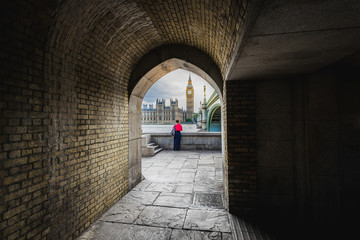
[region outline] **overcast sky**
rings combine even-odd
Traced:
[[[178,98],[179,107],[186,110],[186,88],[188,83],[189,75],[189,71],[181,69],[178,69],[167,74],[154,83],[145,95],[143,100],[143,104],[153,103],[155,108],[156,99],[165,99],[166,106],[170,106],[170,98],[173,99]],[[206,87],[206,98],[209,99],[214,90],[209,83],[199,76],[191,72],[192,83],[194,90],[194,111],[197,112],[200,106],[200,101],[203,102],[204,96],[203,90],[204,84]]]

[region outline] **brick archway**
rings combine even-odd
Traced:
[[[160,78],[170,72],[180,68],[188,70],[197,74],[210,83],[210,84],[219,95],[221,104],[222,102],[222,81],[220,72],[216,65],[212,60],[199,50],[187,47],[180,47],[177,49],[172,46],[169,48],[164,47],[160,49],[156,49],[139,62],[132,74],[129,86],[129,189],[133,188],[141,179],[141,107],[143,98],[151,86]],[[184,48],[188,51],[192,50],[201,53],[198,55],[185,55],[181,56],[183,59],[176,58],[175,56],[180,56],[175,53],[184,54]],[[161,62],[163,55],[159,55],[159,51],[167,54],[168,59]],[[141,77],[137,77],[141,74],[145,74]],[[198,67],[197,64],[203,67],[202,68]],[[153,61],[155,57],[157,61]],[[149,61],[147,65],[145,61]],[[148,70],[150,65],[152,68]]]
[[[14,3],[8,0],[4,6],[4,46],[4,55],[7,60],[2,72],[1,95],[7,102],[1,102],[1,111],[6,113],[2,122],[4,131],[1,138],[4,180],[2,201],[5,210],[0,219],[1,226],[7,226],[9,218],[13,225],[1,237],[13,236],[43,238],[50,236],[57,238],[70,238],[76,236],[128,191],[129,91],[137,72],[141,77],[156,65],[174,57],[197,66],[209,75],[221,90],[223,77],[226,73],[237,47],[247,11],[248,2],[235,0],[219,2],[160,1],[155,4],[150,1],[89,1],[85,0],[41,2],[34,4],[21,0]],[[177,50],[177,56],[159,50],[158,61],[151,61],[153,65],[140,71],[136,64],[155,48],[166,44],[182,44],[192,50],[184,51]],[[28,199],[18,205],[12,204],[15,197]],[[28,216],[27,211],[36,212],[36,215]],[[205,55],[195,61],[190,59]],[[27,188],[18,189],[21,185]]]

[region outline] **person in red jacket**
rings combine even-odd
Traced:
[[[180,150],[181,136],[182,126],[183,125],[179,124],[179,120],[176,120],[176,123],[173,128],[175,128],[174,143],[174,151],[178,151]]]

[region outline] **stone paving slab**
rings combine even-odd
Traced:
[[[195,173],[196,175],[197,169],[189,168],[185,168],[183,167],[180,171],[180,173]]]
[[[188,184],[182,184],[176,185],[175,192],[180,193],[193,193],[194,186],[191,182],[191,185],[190,183]]]
[[[150,166],[153,167],[166,167],[170,164],[168,162],[162,161],[157,161],[159,162],[155,162]]]
[[[151,166],[152,166],[153,162],[143,162],[142,164],[142,168],[145,169]]]
[[[194,201],[193,206],[200,207],[221,208],[219,209],[224,208],[223,199],[222,194],[218,193],[210,193],[196,192],[194,196]]]
[[[200,158],[200,154],[194,153],[190,153],[187,157],[187,159],[199,159]]]
[[[212,232],[197,231],[191,230],[183,230],[173,229],[170,240],[233,240],[232,236],[230,233]]]
[[[196,161],[190,161],[188,160],[184,162],[183,169],[196,169],[198,166],[198,162]]]
[[[158,206],[164,206],[182,208],[186,208],[190,207],[192,203],[193,196],[192,194],[180,193],[161,193],[156,200],[153,205]]]
[[[119,203],[119,202],[116,204],[105,213],[100,219],[102,221],[112,222],[125,223],[134,223],[135,221],[138,217],[145,207],[145,205],[130,203]]]
[[[223,189],[221,185],[217,186],[217,182],[216,184],[209,185],[205,184],[207,185],[200,184],[202,185],[196,184],[194,187],[194,191],[197,192],[217,192],[222,193],[223,191]]]
[[[153,206],[147,206],[139,216],[135,223],[141,225],[153,226],[158,227],[164,227],[177,228],[181,229],[183,226],[187,210],[186,209],[178,208],[163,207]]]
[[[176,152],[176,157],[175,155],[174,160],[176,158],[180,158],[185,157],[185,158],[191,153],[188,151],[178,151],[180,152]]]
[[[148,175],[151,174],[155,173],[159,173],[165,169],[165,167],[154,166],[150,165],[152,166],[144,167],[143,166],[142,170],[143,175],[144,173],[148,173]]]
[[[176,185],[175,184],[165,183],[151,183],[145,190],[145,191],[158,192],[173,192],[174,189]]]
[[[185,220],[184,227],[185,229],[198,230],[212,231],[229,232],[231,231],[230,226],[228,215],[228,211],[221,209],[212,209],[214,210],[206,209],[189,209]]]
[[[199,162],[200,165],[213,165],[214,163],[214,162],[213,158],[207,158],[203,159],[200,159]]]
[[[111,208],[97,221],[93,224],[80,236],[78,240],[118,239],[135,240],[160,240],[165,239],[180,240],[184,239],[203,240],[211,239],[226,240],[233,240],[227,210],[221,209],[222,205],[223,183],[222,157],[221,152],[213,151],[163,151],[152,157],[142,158],[142,173],[145,179]]]
[[[214,185],[215,181],[215,171],[202,170],[198,170],[196,174],[195,181],[196,184],[201,185]]]
[[[196,172],[180,172],[177,176],[177,178],[176,176],[177,181],[182,182],[189,182],[191,183],[195,181],[195,178]]]
[[[223,171],[222,170],[216,169],[215,175],[216,179],[215,180],[219,182],[222,182],[223,180]]]
[[[156,179],[152,180],[154,182],[167,183],[165,182],[173,183],[178,181],[177,178],[178,173],[179,175],[180,169],[175,170],[173,169],[169,169],[169,171],[165,171],[160,174]]]
[[[124,224],[103,222],[97,222],[88,229],[77,239],[82,240],[146,240],[167,240],[170,238],[172,230],[168,228],[160,228],[144,226]]]
[[[184,163],[182,162],[178,162],[180,163],[172,163],[168,164],[168,167],[167,168],[181,169]]]
[[[214,164],[210,165],[212,164],[208,165],[210,164],[199,164],[198,169],[200,170],[207,171],[211,171],[211,172],[215,171],[215,166]]]
[[[126,195],[118,202],[123,203],[136,203],[148,205],[154,204],[153,203],[158,196],[159,194],[159,192],[154,192],[136,191],[131,191]]]
[[[143,191],[153,182],[146,180],[144,180],[141,182],[132,189],[134,191]]]

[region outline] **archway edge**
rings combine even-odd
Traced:
[[[147,54],[137,63],[132,72],[129,80],[128,89],[129,97],[133,94],[137,95],[134,91],[135,87],[141,80],[144,76],[149,75],[153,69],[160,66],[164,67],[167,73],[179,68],[188,69],[198,74],[194,66],[200,69],[211,78],[206,79],[211,85],[211,79],[216,86],[212,86],[219,91],[218,94],[222,96],[223,83],[222,76],[219,68],[212,58],[204,52],[194,47],[183,45],[175,45],[164,45],[154,49]],[[169,64],[171,59],[183,60],[177,62],[173,61]],[[206,78],[201,74],[199,74],[201,77]]]
[[[193,47],[178,45],[166,45],[153,50],[143,58],[138,63],[134,68],[130,77],[128,90],[129,96],[129,176],[129,189],[135,187],[141,180],[141,149],[143,144],[142,140],[141,119],[141,108],[142,100],[149,88],[159,79],[166,74],[180,68],[188,70],[197,74],[208,82],[215,90],[218,94],[222,103],[222,93],[223,85],[222,76],[218,67],[214,61],[206,54],[200,50]]]
[[[207,118],[208,120],[207,125],[207,129],[210,130],[210,126],[211,124],[212,118],[216,110],[220,108],[221,111],[221,104],[219,103],[217,103],[213,105],[213,107],[212,105],[208,111]]]

